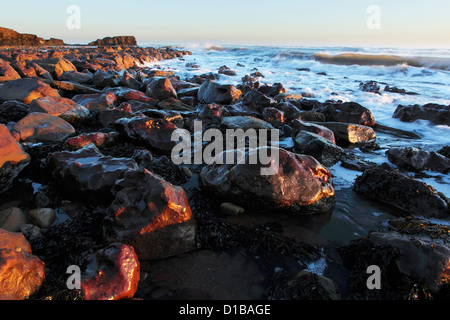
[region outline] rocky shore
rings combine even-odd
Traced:
[[[388,149],[386,163],[378,166],[349,152],[356,147],[370,152],[377,149],[377,132],[388,132],[394,136],[415,136],[411,133],[379,125],[369,109],[355,102],[318,101],[289,93],[281,84],[261,84],[257,73],[244,77],[238,86],[218,84],[210,73],[184,80],[171,71],[146,67],[145,63],[182,58],[191,53],[170,48],[147,48],[136,46],[134,39],[117,37],[91,43],[90,47],[0,48],[0,298],[15,299],[364,299],[447,299],[449,295],[449,227],[432,223],[423,218],[449,219],[450,200],[426,184],[412,177],[411,173],[431,170],[447,173],[450,168],[448,147],[431,152],[410,147]],[[281,146],[278,171],[272,176],[259,175],[259,165],[237,164],[174,164],[169,156],[176,143],[170,139],[173,132],[183,128],[194,134],[194,121],[202,121],[203,129],[261,129],[278,130],[282,140],[291,142]],[[389,206],[397,215],[386,231],[373,230],[368,236],[344,245],[317,244],[287,236],[277,219],[308,219],[312,216],[327,220],[338,201],[329,167],[339,164],[361,173],[354,183],[353,190],[361,199]],[[393,116],[408,121],[427,119],[441,125],[449,125],[450,106],[400,106]],[[370,264],[381,268],[381,289],[369,289],[366,285]],[[81,271],[80,289],[68,289],[68,266],[78,266]],[[259,225],[245,223],[247,215],[264,217]],[[232,70],[224,65],[218,73],[233,74]]]

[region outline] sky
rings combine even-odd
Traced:
[[[7,1],[3,0],[0,13],[0,26],[10,28],[22,33],[32,33],[47,39],[51,37],[62,39],[67,43],[87,43],[106,36],[129,35],[135,36],[140,44],[184,44],[201,43],[224,44],[321,46],[374,46],[433,48],[450,48],[450,0],[262,0],[140,0],[119,1],[115,0],[87,0],[33,1],[29,0]],[[79,14],[73,11],[67,12],[71,5],[79,8]]]

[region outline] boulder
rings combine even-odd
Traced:
[[[69,60],[56,57],[58,58],[51,58],[36,60],[31,61],[35,63],[38,65],[49,72],[54,78],[58,78],[65,72],[71,71],[76,72],[78,72],[76,68]]]
[[[36,78],[21,78],[21,79],[10,81],[0,87],[0,99],[5,101],[10,100],[17,100],[29,104],[35,99],[46,96],[59,97],[59,93],[47,84],[41,81]]]
[[[81,84],[91,84],[93,81],[93,75],[88,73],[73,71],[65,71],[59,78],[60,81],[64,81]]]
[[[36,99],[31,102],[29,110],[31,113],[36,112],[47,113],[52,115],[57,116],[69,122],[75,119],[81,119],[85,118],[89,116],[90,112],[86,107],[77,104],[77,103],[70,99],[59,97],[43,97]]]
[[[122,179],[117,181],[115,187],[116,197],[108,209],[109,216],[112,222],[112,232],[111,236],[114,241],[119,241],[133,246],[139,259],[144,260],[160,259],[179,254],[194,249],[197,224],[190,207],[184,189],[173,185],[144,168],[127,171]]]
[[[27,217],[23,211],[19,208],[15,207],[10,207],[12,208],[5,209],[1,211],[0,212],[0,228],[11,232],[20,232],[20,227],[23,225],[28,223],[28,221]]]
[[[444,196],[425,183],[415,180],[395,171],[389,171],[379,167],[365,170],[363,174],[356,179],[353,188],[356,193],[381,202],[386,203],[401,210],[406,214],[416,216],[433,217],[448,218],[449,212],[449,200]]]
[[[2,59],[0,59],[0,82],[20,79],[21,77],[18,73],[10,64],[10,63]]]
[[[38,209],[33,209],[29,211],[29,216],[31,221],[37,226],[41,228],[47,229],[51,227],[56,219],[56,215],[54,210],[51,208],[36,208]]]
[[[229,129],[242,129],[245,131],[249,129],[254,129],[258,130],[261,129],[272,130],[276,130],[271,124],[263,120],[250,116],[230,116],[222,118],[221,124],[224,128]]]
[[[249,159],[256,154],[267,150],[258,149],[245,152],[245,161],[235,164],[215,164],[207,165],[200,171],[199,182],[204,191],[225,202],[231,201],[246,209],[265,211],[274,213],[279,212],[285,212],[296,215],[325,212],[333,208],[335,204],[335,193],[332,183],[331,174],[329,170],[321,165],[317,160],[310,156],[292,153],[283,149],[279,149],[279,163],[274,175],[267,175],[261,174],[261,168],[268,166],[260,164],[250,164]],[[226,157],[226,152],[219,156]],[[271,148],[272,152],[277,150]]]
[[[146,82],[146,95],[152,98],[159,100],[164,100],[169,98],[173,98],[177,99],[177,94],[170,81],[168,78],[160,77],[151,78],[149,82]]]
[[[292,137],[295,138],[300,131],[307,131],[318,135],[326,139],[332,143],[336,143],[333,131],[325,127],[318,124],[313,123],[304,121],[298,119],[291,122],[290,125],[292,128]]]
[[[173,148],[177,143],[177,142],[171,140],[172,133],[178,129],[175,124],[165,119],[155,118],[151,118],[144,115],[130,118],[123,118],[116,121],[116,126],[119,132],[123,133],[129,138],[149,148],[164,152],[171,152]]]
[[[322,104],[314,104],[314,111],[319,112],[324,114],[327,122],[340,122],[349,123],[367,126],[375,126],[375,120],[373,115],[370,110],[364,107],[357,103],[353,102],[337,103],[332,103],[326,102]]]
[[[411,105],[407,106],[399,105],[394,112],[393,118],[398,118],[404,122],[412,122],[419,119],[428,120],[434,124],[441,125],[445,125],[450,126],[450,106],[429,103],[422,106],[418,105]]]
[[[137,290],[140,277],[140,263],[132,246],[118,243],[113,243],[99,250],[98,250],[88,258],[88,264],[86,270],[82,275],[81,284],[81,290],[83,295],[86,300],[111,300],[128,299],[132,298]]]
[[[245,94],[242,101],[243,104],[252,108],[262,113],[263,110],[268,107],[272,107],[276,104],[276,100],[266,95],[259,91],[254,89]]]
[[[134,169],[138,167],[134,160],[127,158],[116,158],[109,156],[105,156],[92,144],[73,152],[65,151],[52,153],[49,157],[48,164],[56,183],[60,186],[62,192],[75,199],[82,197],[94,201],[108,201],[112,200],[111,189],[116,180],[122,178],[124,174],[127,170]]]
[[[51,84],[52,87],[56,88],[64,93],[73,96],[71,95],[87,94],[100,93],[101,91],[92,87],[72,82],[66,81],[52,81]]]
[[[113,71],[104,71],[100,69],[95,72],[92,79],[94,85],[99,88],[112,87],[114,87],[119,86],[120,78],[119,74]]]
[[[374,93],[379,94],[381,94],[381,89],[379,85],[376,81],[367,81],[363,83],[360,83],[359,87],[361,91]]]
[[[331,142],[325,138],[314,133],[306,131],[301,131],[294,137],[293,137],[295,149],[298,153],[313,156],[317,160],[323,165],[327,167],[331,167],[340,161],[341,157],[346,153],[342,148]]]
[[[27,166],[30,161],[30,157],[22,148],[22,147],[11,134],[7,127],[1,124],[0,125],[0,192],[4,191],[10,187],[13,181],[22,170]]]
[[[14,125],[12,131],[17,133],[19,136],[21,141],[38,142],[62,142],[75,133],[75,129],[66,121],[56,116],[49,114],[37,112],[32,112]]]
[[[101,93],[83,94],[74,96],[72,99],[74,102],[87,108],[90,112],[94,112],[104,110],[114,109],[118,104],[117,98],[113,92],[109,92],[105,93]]]
[[[208,80],[201,85],[197,95],[198,100],[203,104],[210,104],[214,103],[221,104],[232,104],[236,103],[241,96],[242,92],[231,85],[222,85],[210,80]]]
[[[386,153],[387,159],[392,163],[398,167],[403,169],[408,170],[415,172],[419,172],[424,170],[428,170],[437,171],[445,173],[450,170],[450,159],[438,153],[434,152],[426,151],[413,147],[391,147]]]
[[[276,127],[280,127],[284,125],[285,121],[285,119],[284,112],[278,109],[272,107],[268,107],[263,110],[262,115],[263,120],[264,120],[269,123],[273,126]]]
[[[28,298],[40,288],[45,278],[44,263],[37,257],[32,254],[30,245],[21,233],[13,233],[0,229],[0,300],[23,300]]]
[[[320,125],[332,130],[335,137],[337,143],[342,145],[351,144],[371,142],[376,139],[376,133],[372,128],[367,126],[349,123],[337,122],[321,122]]]
[[[91,133],[84,133],[75,137],[67,139],[64,143],[64,148],[71,150],[77,150],[82,148],[92,143],[97,147],[108,146],[114,143],[118,137],[118,133],[116,132],[105,133],[101,132],[95,132]]]
[[[29,107],[28,105],[18,101],[10,100],[12,101],[7,101],[2,104],[0,108],[0,122],[7,124],[10,122],[17,122],[19,121],[27,115],[28,115],[29,111]]]

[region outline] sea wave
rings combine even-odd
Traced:
[[[312,55],[313,59],[322,63],[341,65],[351,65],[374,66],[383,66],[406,65],[414,67],[422,67],[447,71],[450,71],[450,58],[434,57],[409,57],[393,55],[379,54],[369,54],[345,53],[334,55],[323,53],[316,53]]]

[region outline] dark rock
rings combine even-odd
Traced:
[[[374,81],[366,81],[368,82],[360,83],[359,87],[361,91],[368,92],[379,94],[381,94],[381,89],[378,83]]]
[[[115,186],[116,196],[108,210],[109,216],[112,221],[112,238],[133,246],[139,259],[144,260],[160,259],[182,253],[191,250],[195,247],[195,240],[197,224],[193,215],[183,188],[172,185],[160,177],[145,169],[127,171],[122,179],[117,181]]]
[[[221,85],[209,80],[202,84],[198,92],[197,99],[203,104],[210,104],[214,103],[221,104],[231,104],[236,103],[241,96],[242,92],[231,85]]]
[[[410,170],[414,172],[419,172],[424,170],[428,170],[437,171],[445,173],[450,170],[450,159],[435,152],[426,151],[413,147],[393,147],[386,151],[386,155],[389,161],[394,164],[398,167],[406,170]]]
[[[0,100],[6,101],[9,100],[17,100],[29,104],[35,99],[42,97],[49,96],[58,97],[60,96],[58,92],[50,87],[49,85],[41,81],[36,78],[24,78],[16,80],[10,81],[0,87]]]
[[[223,165],[219,164],[208,165],[203,168],[199,176],[199,181],[204,190],[225,201],[231,201],[247,209],[267,211],[274,213],[278,211],[287,212],[293,214],[300,214],[322,212],[327,211],[334,207],[335,202],[334,195],[334,189],[332,185],[330,172],[311,156],[301,155],[289,152],[283,149],[279,149],[279,165],[274,175],[265,175],[261,173],[262,164],[249,164],[249,157],[263,151],[259,148],[245,154],[245,163]]]
[[[410,95],[418,95],[418,93],[412,92],[408,92],[404,89],[401,89],[396,87],[392,87],[388,85],[386,87],[385,85],[384,91],[387,92],[403,94]]]
[[[246,94],[243,98],[243,104],[252,108],[260,112],[261,113],[265,108],[269,107],[273,107],[276,103],[276,101],[272,98],[267,96],[261,92],[257,90],[252,90]]]
[[[164,100],[169,98],[173,98],[177,99],[177,94],[170,81],[168,78],[160,77],[155,77],[150,79],[150,81],[145,83],[146,85],[146,95],[152,98],[159,100]]]
[[[81,84],[91,84],[93,81],[93,75],[88,73],[73,71],[67,71],[63,73],[62,74],[59,78],[60,81],[64,81],[76,83]]]
[[[353,102],[337,103],[332,103],[326,102],[322,104],[314,104],[314,111],[319,112],[324,114],[327,122],[337,122],[352,123],[367,126],[375,126],[375,120],[370,110],[364,107],[357,103]]]
[[[300,131],[294,138],[293,136],[295,150],[301,154],[309,155],[314,157],[317,160],[323,165],[329,168],[339,162],[343,154],[345,153],[343,149],[325,138],[314,133],[306,131]]]
[[[0,108],[0,122],[6,124],[10,122],[17,122],[21,120],[23,118],[28,115],[29,111],[29,107],[28,105],[18,101],[10,100],[12,101],[7,101],[2,104]]]
[[[74,96],[72,99],[76,103],[85,107],[91,112],[95,112],[97,111],[114,109],[118,105],[117,98],[113,92],[106,93],[101,93],[83,94]]]
[[[353,189],[356,193],[363,195],[375,200],[394,206],[408,214],[427,217],[439,217],[444,218],[449,216],[449,200],[444,196],[425,183],[410,178],[404,175],[394,171],[389,171],[376,167],[378,168],[369,169],[356,179]]]
[[[338,122],[321,122],[320,125],[332,130],[335,137],[337,143],[341,145],[361,143],[365,143],[373,141],[376,139],[376,134],[374,130],[370,127],[362,125],[348,123]]]
[[[49,156],[48,165],[56,182],[60,187],[61,192],[74,199],[81,197],[95,201],[110,201],[113,196],[111,194],[111,188],[114,184],[116,180],[122,178],[124,174],[127,170],[134,169],[138,167],[134,160],[126,158],[116,158],[109,156],[105,156],[92,144],[73,152],[66,151],[53,153]]]
[[[393,118],[398,118],[404,122],[412,122],[419,119],[428,120],[433,123],[439,125],[450,125],[450,105],[448,106],[431,103],[422,106],[418,105],[413,105],[407,106],[399,105],[394,112]]]
[[[270,107],[263,109],[262,115],[263,119],[270,124],[275,127],[280,127],[284,125],[285,121],[284,112],[275,108],[271,107]]]
[[[307,131],[318,135],[328,140],[332,143],[334,144],[336,143],[333,131],[325,127],[318,124],[307,122],[298,119],[291,122],[290,125],[292,129],[292,137],[295,138],[300,131]]]

